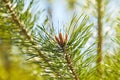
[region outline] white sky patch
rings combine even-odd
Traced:
[[[105,32],[107,32],[111,30],[110,26],[109,26],[105,28]]]

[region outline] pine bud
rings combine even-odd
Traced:
[[[68,34],[66,32],[64,43],[67,43],[68,39]]]
[[[61,43],[57,36],[55,36],[55,39],[60,46],[61,44]]]
[[[60,31],[59,36],[59,38],[62,45],[64,43],[64,39],[62,33]]]

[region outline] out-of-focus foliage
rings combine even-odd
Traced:
[[[21,55],[21,51],[17,48],[16,44],[18,41],[18,40],[22,39],[22,36],[19,36],[23,34],[22,33],[18,28],[17,26],[12,19],[11,15],[7,12],[10,12],[6,9],[5,4],[4,2],[0,0],[0,80],[22,80],[20,79],[25,80],[38,80],[38,78],[42,80],[43,79],[38,76],[38,72],[36,72],[36,70],[38,71],[42,71],[35,65],[31,65],[29,64],[27,65],[22,62],[26,62],[24,57],[25,56]],[[28,23],[28,19],[30,22],[30,15],[28,11],[27,11],[23,13],[21,13],[23,6],[24,5],[23,1],[20,1],[16,0],[18,1],[13,1],[13,5],[12,3],[13,8],[15,8],[15,9],[19,15],[21,14],[21,20],[25,21],[27,26],[28,26],[32,25],[33,27],[33,23],[29,22]]]
[[[68,4],[68,7],[71,9],[73,9],[75,5],[77,2],[77,0],[67,0]]]
[[[105,79],[108,80],[109,78],[113,80],[119,80],[120,79],[119,75],[120,77],[120,63],[119,65],[120,57],[119,59],[120,55],[120,29],[119,31],[120,27],[120,21],[118,17],[117,23],[118,22],[115,28],[116,32],[115,38],[114,41],[116,44],[116,48],[114,48],[114,53],[107,53],[104,58],[104,65],[105,73],[104,74],[106,75]]]

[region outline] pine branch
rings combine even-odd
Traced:
[[[28,33],[25,28],[25,25],[20,21],[18,16],[16,14],[14,10],[12,9],[11,4],[9,0],[3,0],[6,4],[6,6],[8,9],[12,17],[12,18],[18,26],[23,33],[24,33],[28,40],[30,40],[30,42],[34,45],[33,39],[32,39]]]
[[[13,21],[18,25],[19,29],[23,32],[26,37],[30,42],[33,46],[34,45],[33,47],[38,53],[39,55],[48,66],[53,66],[47,61],[49,61],[47,57],[43,55],[41,51],[36,47],[34,47],[35,46],[37,46],[34,41],[32,37],[30,36],[25,28],[25,25],[21,22],[19,18],[16,14],[16,12],[12,9],[11,5],[10,0],[3,0],[6,4],[6,8],[8,9],[10,14],[11,14]],[[56,77],[61,77],[61,75],[51,67],[50,67],[52,71],[53,69],[54,74],[55,72]]]
[[[68,41],[68,34],[66,34],[65,39],[62,34],[63,33],[59,33],[59,39],[56,35],[55,38],[58,44],[62,49],[65,56],[65,60],[67,61],[67,64],[72,73],[73,77],[75,80],[79,80],[79,78],[75,70],[71,61],[70,55],[67,53],[66,45]]]

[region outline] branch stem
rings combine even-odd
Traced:
[[[97,51],[98,58],[96,64],[100,66],[97,68],[97,70],[100,74],[101,72],[101,68],[102,54],[102,39],[103,41],[102,34],[102,0],[97,0],[97,5],[98,19],[98,23],[97,21],[98,27],[98,31],[97,35],[98,33],[98,38]]]
[[[70,69],[75,80],[80,80],[75,70],[71,61],[70,56],[67,52],[64,46],[63,51],[65,55],[65,58],[69,67],[69,69]]]

